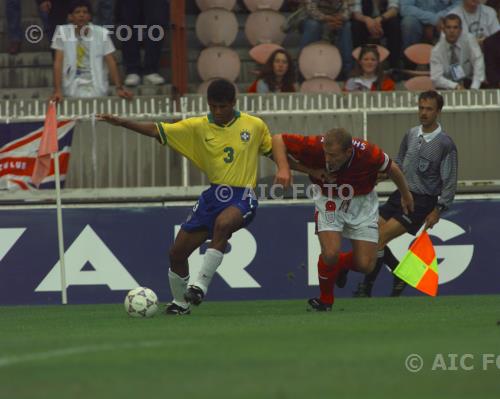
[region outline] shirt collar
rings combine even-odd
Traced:
[[[424,133],[422,129],[422,125],[419,126],[417,136],[419,137],[423,137],[423,138],[427,143],[431,141],[442,132],[442,128],[440,124],[438,122],[438,126],[433,132],[429,133]]]
[[[458,40],[454,43],[450,43],[446,41],[446,38],[445,40],[447,44],[449,49],[451,50],[453,47],[454,45],[457,49],[461,49],[461,40],[460,40],[462,35],[461,35]]]
[[[234,115],[233,119],[229,122],[227,124],[223,125],[216,124],[212,114],[210,113],[209,112],[207,116],[209,123],[213,123],[217,125],[218,126],[224,127],[228,127],[235,123],[237,119],[241,116],[241,112],[237,110],[234,110]]]

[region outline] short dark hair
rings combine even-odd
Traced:
[[[235,88],[233,83],[225,79],[216,79],[208,85],[207,94],[207,99],[210,101],[214,101],[224,103],[230,103],[234,101],[236,96]]]
[[[417,101],[434,99],[436,102],[438,110],[441,111],[443,107],[444,103],[444,100],[442,96],[437,91],[433,90],[429,90],[421,93],[420,94]]]
[[[459,24],[459,27],[462,28],[462,21],[460,17],[456,14],[452,13],[445,16],[443,22],[444,24],[448,21],[458,20]]]
[[[86,7],[89,13],[92,15],[92,6],[89,0],[72,0],[70,3],[68,10],[69,15],[70,14],[73,13],[76,9],[82,7]]]
[[[328,147],[337,144],[341,146],[342,150],[346,150],[352,146],[352,137],[350,133],[346,129],[342,128],[333,128],[325,133],[324,138],[324,144]]]

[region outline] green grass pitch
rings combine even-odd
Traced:
[[[331,313],[307,313],[303,301],[205,302],[189,316],[169,317],[158,315],[152,319],[130,319],[125,313],[122,305],[0,307],[0,398],[18,399],[61,398],[217,398],[248,399],[323,398],[498,398],[500,393],[500,362],[483,364],[483,354],[500,355],[500,296],[420,297],[357,299],[338,299]],[[422,370],[414,373],[405,369],[405,360],[409,354],[419,354],[424,362]],[[460,357],[471,354],[463,360],[467,370],[460,368]],[[456,369],[448,354],[457,354]]]

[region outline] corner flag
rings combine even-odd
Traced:
[[[402,260],[393,272],[398,277],[410,285],[423,292],[431,296],[436,296],[438,288],[438,268],[436,255],[431,241],[426,231],[423,231],[419,237],[415,240]]]
[[[59,152],[58,151],[57,126],[56,103],[51,101],[48,106],[45,122],[37,157],[32,177],[32,182],[38,187],[45,177],[50,173],[51,161],[51,154]]]

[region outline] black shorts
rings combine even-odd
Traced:
[[[401,206],[401,199],[400,192],[396,189],[389,197],[386,203],[379,208],[379,215],[387,221],[391,218],[393,218],[401,223],[407,230],[410,234],[415,235],[424,223],[427,216],[435,207],[437,202],[438,197],[420,194],[412,193],[414,201],[414,212],[410,213],[407,215],[404,214]]]

